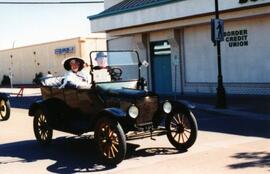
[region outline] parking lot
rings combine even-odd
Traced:
[[[187,173],[230,173],[234,174],[259,173],[269,173],[270,169],[270,130],[269,132],[270,121],[268,120],[246,118],[197,110],[194,111],[198,122],[199,129],[197,141],[188,151],[180,152],[174,149],[163,132],[156,132],[154,136],[155,140],[151,140],[148,133],[142,134],[132,132],[128,134],[128,150],[126,159],[117,166],[103,166],[98,159],[93,140],[93,133],[86,134],[80,137],[55,131],[53,137],[53,144],[49,147],[42,147],[35,141],[33,130],[33,119],[28,116],[27,106],[34,100],[38,99],[40,96],[26,96],[21,98],[11,97],[11,104],[12,106],[10,119],[6,121],[0,121],[0,174],[23,173],[90,173],[94,172],[103,173]]]

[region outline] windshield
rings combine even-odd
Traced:
[[[139,60],[137,54],[137,52],[131,51],[96,51],[90,53],[91,60],[91,64],[93,68],[92,72],[93,74],[93,78],[95,82],[103,82],[120,81],[124,81],[135,80],[139,78]]]

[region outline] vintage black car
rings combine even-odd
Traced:
[[[44,145],[51,144],[54,129],[78,135],[93,131],[96,144],[102,161],[106,164],[119,164],[125,157],[127,149],[126,140],[126,134],[130,131],[150,131],[151,133],[159,128],[161,123],[165,126],[168,139],[175,148],[181,150],[185,150],[191,147],[195,142],[197,135],[197,123],[193,114],[187,106],[179,101],[165,100],[161,100],[158,95],[146,89],[146,82],[141,76],[142,63],[136,51],[103,51],[107,58],[99,63],[95,59],[96,52],[90,52],[90,73],[92,80],[92,86],[88,89],[78,89],[68,88],[60,89],[56,86],[49,86],[44,82],[41,89],[43,100],[33,103],[29,110],[29,115],[34,117],[34,133],[37,141]]]
[[[9,119],[10,115],[10,103],[8,97],[8,95],[4,93],[0,93],[0,120],[4,121]]]

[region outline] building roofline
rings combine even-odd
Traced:
[[[102,31],[105,32],[113,32],[115,31],[128,29],[133,28],[139,27],[148,26],[154,25],[162,22],[163,23],[170,22],[174,21],[181,20],[189,19],[199,17],[212,15],[216,15],[215,14],[214,10],[213,12],[209,12],[205,13],[192,15],[178,18],[172,19],[161,21],[153,22],[142,24],[136,25],[125,27],[114,29]],[[231,9],[219,10],[220,14],[231,12],[233,12],[241,10],[241,11],[244,10],[258,8],[270,6],[270,2],[267,3],[254,5],[251,6],[239,7]]]
[[[110,12],[108,11],[112,8],[110,8],[98,14],[86,17],[90,20],[93,20],[104,17],[116,15],[124,13],[126,13],[138,10],[149,8],[153,7],[160,6],[171,3],[174,3],[180,1],[186,1],[184,0],[170,0],[168,1],[161,1],[148,4],[141,6],[137,6],[129,8],[116,11],[112,11]],[[120,3],[116,4],[117,5]]]
[[[79,40],[92,39],[104,39],[107,37],[103,36],[105,37],[101,36],[103,37],[99,36],[92,36],[94,37],[88,36],[84,37],[80,36],[79,37],[75,37],[66,39],[63,39],[51,41],[41,43],[37,43],[35,44],[22,46],[11,48],[4,49],[0,50],[0,52],[3,51],[7,51],[12,50],[25,48],[30,47],[38,46],[47,44],[51,44],[59,42],[67,41],[72,40],[77,40],[81,41]]]
[[[11,48],[0,50],[1,51],[5,51],[17,49],[25,48],[29,47],[38,46],[42,45],[55,43],[58,42],[72,40],[79,39],[79,40],[83,37],[75,37],[73,38],[65,39],[50,41],[41,43],[37,43],[32,45],[28,45],[22,46]]]

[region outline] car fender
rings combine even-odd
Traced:
[[[115,118],[122,118],[126,117],[127,113],[121,109],[119,108],[106,108],[97,115],[102,116],[109,116]]]
[[[130,117],[127,116],[127,112],[124,111],[120,108],[105,108],[105,109],[98,113],[97,116],[96,118],[95,116],[95,121],[93,123],[93,127],[96,124],[99,119],[103,117],[107,117],[114,120],[118,121],[123,128],[124,129],[127,127],[125,126],[129,126],[129,125],[134,123],[134,120],[131,120]]]
[[[195,104],[186,100],[180,100],[176,101],[179,102],[186,106],[188,109],[192,110],[196,108]]]
[[[35,112],[40,108],[44,106],[42,106],[43,100],[39,100],[31,104],[30,109],[29,107],[28,115],[30,116],[34,116]]]
[[[108,117],[112,119],[114,119],[121,123],[125,123],[123,122],[127,117],[126,118],[127,114],[127,113],[121,109],[120,108],[116,108],[112,107],[113,108],[106,108],[97,114],[96,120],[97,120],[102,117]]]
[[[8,99],[9,95],[5,93],[0,93],[0,98],[6,100],[4,101],[8,101]]]
[[[161,106],[162,112],[163,110],[163,105],[166,101],[169,101],[172,105],[172,112],[174,112],[178,110],[181,110],[188,113],[191,111],[189,110],[195,109],[195,105],[194,105],[191,103],[187,101],[180,100],[174,101],[176,100],[170,101],[171,100],[167,100],[165,101],[163,101],[160,106]]]
[[[46,115],[50,115],[54,113],[52,111],[56,110],[57,109],[61,110],[61,113],[64,109],[67,113],[66,108],[68,107],[65,103],[65,102],[57,98],[49,98],[51,99],[43,100],[39,100],[35,102],[30,106],[29,111],[29,116],[34,116],[35,113],[37,109],[42,108],[46,113]],[[52,108],[52,106],[60,106],[56,108]]]
[[[162,121],[164,117],[165,116],[166,116],[174,112],[176,112],[180,110],[181,111],[185,113],[189,113],[191,109],[192,108],[194,108],[190,105],[188,105],[188,103],[177,100],[165,100],[159,103],[159,108],[157,112],[155,114],[153,118],[153,122],[154,126],[155,127],[159,126]],[[168,114],[164,112],[163,107],[164,103],[168,101],[172,104],[172,111]]]

